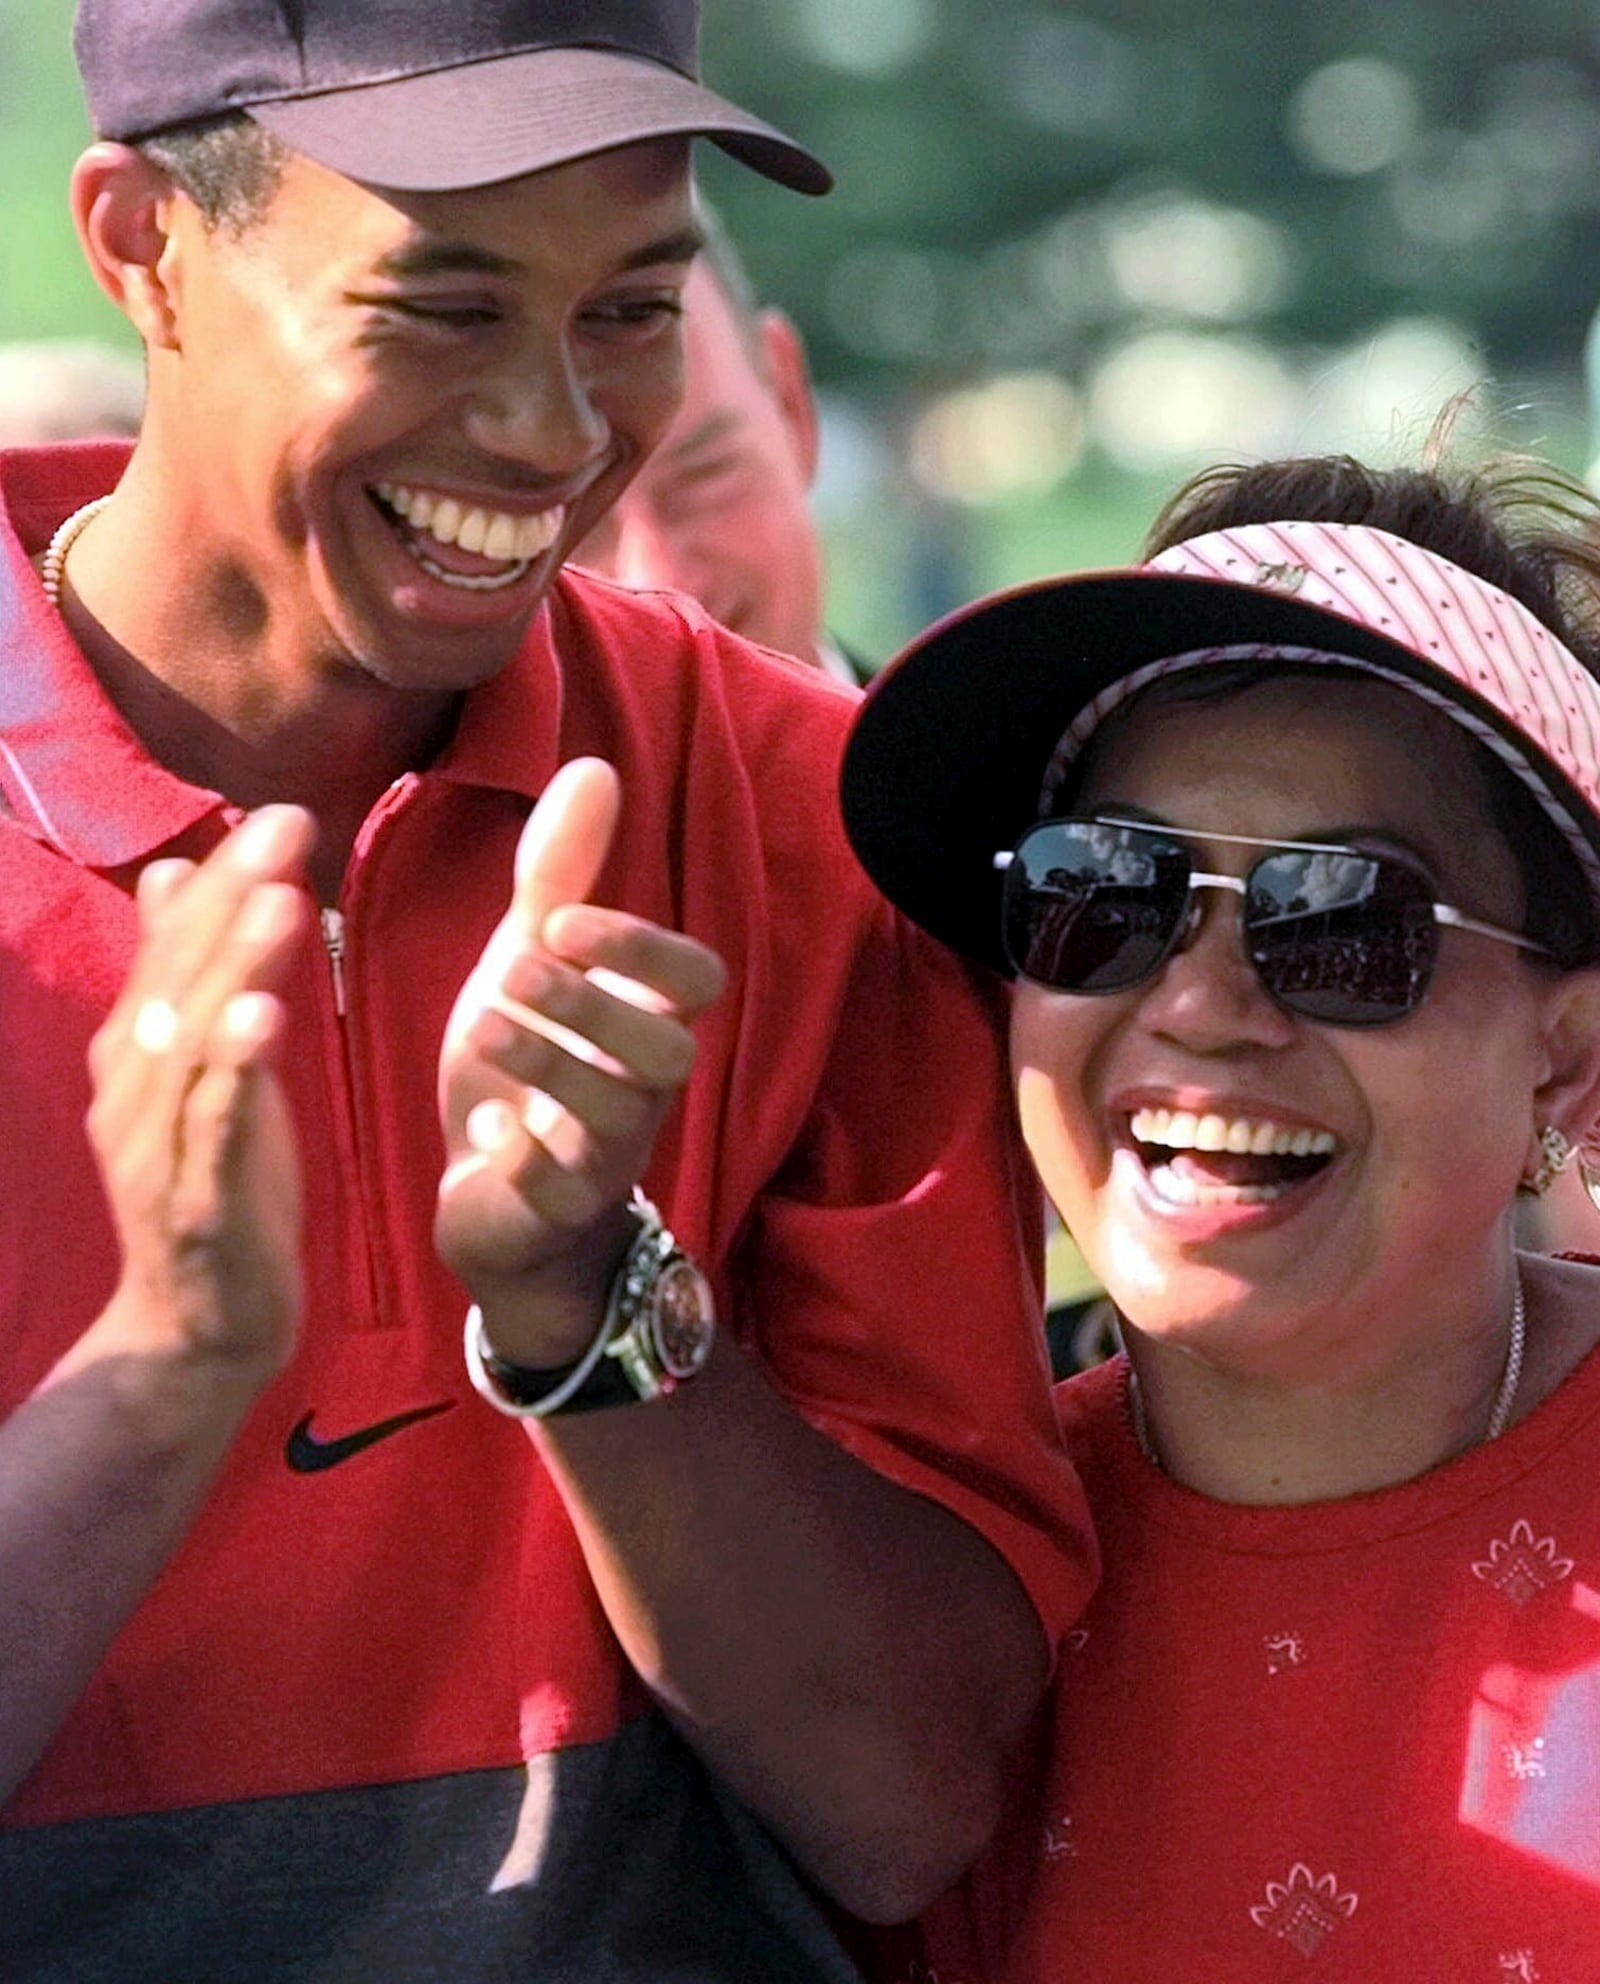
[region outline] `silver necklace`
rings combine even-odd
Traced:
[[[59,612],[61,589],[67,556],[84,529],[112,500],[109,494],[95,499],[81,507],[66,519],[51,538],[41,562],[40,577],[42,588],[52,607]]]
[[[1514,1270],[1514,1296],[1506,1358],[1500,1382],[1480,1445],[1496,1440],[1506,1430],[1520,1383],[1524,1357],[1526,1334],[1525,1300],[1520,1271]],[[1163,1473],[1165,1468],[1152,1439],[1141,1388],[1131,1361],[1127,1373],[1127,1399],[1132,1429],[1141,1454]]]

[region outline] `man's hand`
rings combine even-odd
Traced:
[[[615,771],[591,758],[563,766],[539,801],[518,845],[512,903],[459,996],[446,1031],[440,1067],[440,1105],[449,1159],[439,1198],[435,1237],[442,1257],[481,1302],[497,1351],[534,1368],[554,1368],[579,1356],[596,1328],[612,1273],[631,1233],[626,1206],[665,1115],[688,1077],[695,1054],[690,1022],[719,996],[725,974],[717,956],[697,942],[632,916],[586,904],[607,858],[621,799]]]
[[[90,1045],[93,1099],[87,1123],[123,1250],[122,1275],[111,1301],[0,1428],[0,1804],[32,1769],[125,1624],[185,1537],[243,1419],[292,1352],[299,1305],[299,1180],[290,1120],[270,1062],[285,1018],[276,988],[304,936],[310,907],[301,883],[314,832],[308,814],[277,805],[254,814],[203,862],[153,862],[137,890],[141,939],[128,985]]]
[[[253,815],[200,865],[178,859],[152,863],[137,890],[142,939],[129,982],[90,1046],[94,1096],[87,1123],[122,1243],[124,1274],[107,1317],[145,1349],[197,1354],[265,1381],[292,1352],[299,1305],[299,1176],[288,1112],[270,1063],[284,1017],[275,990],[306,931],[309,904],[299,884],[315,830],[301,809],[273,805]]]

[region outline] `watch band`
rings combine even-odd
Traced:
[[[474,1303],[466,1312],[464,1351],[469,1380],[480,1396],[498,1411],[513,1417],[545,1417],[570,1405],[599,1368],[607,1342],[607,1326],[605,1322],[582,1357],[574,1363],[546,1371],[518,1365],[500,1358],[489,1346],[481,1307]]]
[[[699,1372],[709,1356],[716,1326],[711,1298],[704,1276],[666,1227],[658,1210],[636,1190],[632,1204],[640,1225],[612,1281],[602,1322],[593,1340],[578,1361],[542,1371],[500,1358],[489,1343],[480,1305],[471,1305],[466,1318],[464,1349],[469,1379],[480,1396],[506,1416],[537,1419],[651,1400],[668,1395]],[[681,1301],[689,1305],[673,1325]],[[665,1310],[670,1320],[662,1324],[657,1310]]]

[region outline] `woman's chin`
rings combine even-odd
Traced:
[[[1120,1231],[1112,1240],[1102,1273],[1108,1295],[1125,1323],[1142,1335],[1178,1347],[1202,1352],[1229,1344],[1258,1343],[1293,1333],[1298,1308],[1293,1289],[1275,1276],[1260,1276],[1238,1267],[1174,1257],[1167,1251],[1154,1252],[1135,1235]]]

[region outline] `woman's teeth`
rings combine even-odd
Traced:
[[[1318,1170],[1337,1149],[1337,1138],[1329,1131],[1280,1124],[1269,1119],[1239,1118],[1147,1107],[1132,1112],[1129,1131],[1140,1148],[1151,1190],[1165,1203],[1178,1207],[1267,1204]],[[1162,1150],[1178,1153],[1218,1154],[1229,1160],[1212,1176],[1195,1160],[1162,1161],[1155,1153]]]
[[[1337,1139],[1331,1132],[1283,1126],[1266,1119],[1228,1119],[1216,1113],[1203,1114],[1157,1108],[1140,1108],[1130,1117],[1130,1132],[1138,1143],[1176,1149],[1264,1156],[1327,1156],[1337,1149]]]
[[[456,499],[425,490],[384,483],[376,485],[374,492],[388,511],[408,524],[417,537],[507,566],[502,573],[474,574],[451,571],[427,557],[416,539],[407,540],[423,567],[444,583],[471,590],[490,590],[513,584],[524,575],[529,565],[556,543],[566,519],[564,505],[531,514],[499,512],[476,506],[468,508]]]
[[[1157,1165],[1148,1172],[1149,1185],[1159,1198],[1174,1206],[1266,1204],[1279,1199],[1288,1188],[1285,1184],[1231,1185],[1206,1185],[1169,1165]]]

